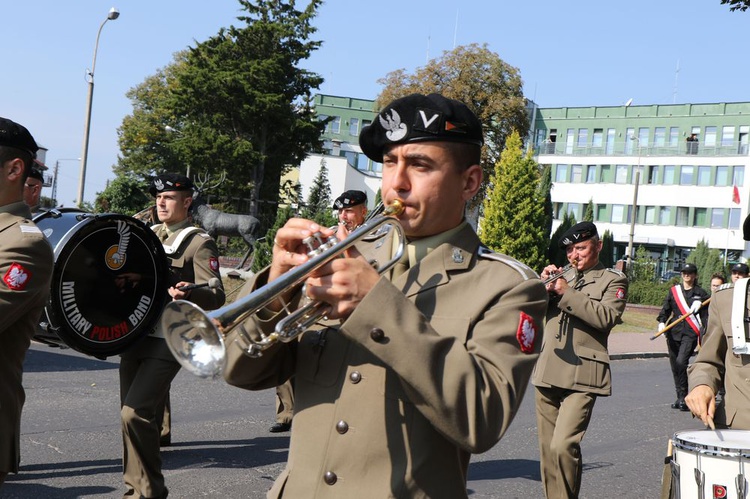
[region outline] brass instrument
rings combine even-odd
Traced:
[[[343,241],[339,241],[333,236],[324,241],[319,233],[302,241],[310,247],[309,260],[234,303],[207,313],[192,302],[181,300],[172,301],[165,307],[161,322],[167,344],[178,362],[189,371],[201,377],[218,377],[224,369],[226,362],[225,336],[252,315],[267,307],[278,300],[289,314],[276,325],[274,332],[267,335],[259,331],[254,331],[260,338],[253,338],[240,327],[237,341],[247,356],[260,357],[262,352],[278,342],[290,342],[329,312],[331,307],[325,302],[308,301],[294,311],[290,310],[283,297],[293,294],[311,273],[338,257],[364,237],[386,230],[395,230],[398,238],[398,245],[393,257],[382,265],[373,265],[381,275],[399,261],[406,249],[406,240],[401,226],[395,218],[404,211],[403,203],[397,199],[379,215],[369,219],[351,233]]]
[[[560,278],[565,276],[566,274],[572,270],[577,270],[577,261],[575,260],[562,268],[542,281],[545,285],[555,281]],[[570,281],[571,279],[565,279]]]

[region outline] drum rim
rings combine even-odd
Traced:
[[[673,448],[703,455],[732,458],[750,458],[750,448],[731,447],[719,445],[722,442],[714,442],[709,444],[690,441],[680,437],[680,435],[691,434],[697,434],[714,435],[721,432],[728,432],[736,434],[742,433],[749,437],[748,444],[750,444],[750,430],[739,430],[724,429],[720,430],[690,430],[674,433],[672,440]]]

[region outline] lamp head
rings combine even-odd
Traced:
[[[108,20],[115,20],[120,16],[120,12],[114,7],[112,7],[109,11],[107,17]]]

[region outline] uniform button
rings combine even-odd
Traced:
[[[382,341],[385,335],[384,334],[383,330],[379,328],[373,328],[370,332],[370,336],[372,340],[378,342]]]
[[[336,429],[339,434],[344,434],[348,432],[349,426],[348,425],[344,420],[337,422]]]
[[[337,479],[337,475],[334,473],[330,471],[329,471],[324,474],[324,479],[325,483],[329,485],[333,485],[336,483]]]
[[[357,384],[361,381],[362,377],[361,373],[357,371],[352,371],[349,376],[350,380],[353,384]]]

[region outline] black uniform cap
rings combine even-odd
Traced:
[[[475,114],[463,103],[434,93],[427,96],[415,93],[393,101],[380,112],[377,119],[361,131],[359,142],[363,153],[374,161],[382,162],[385,147],[394,144],[430,141],[445,141],[469,143],[481,146],[483,142],[482,126]]]
[[[194,185],[191,179],[184,175],[171,173],[164,173],[153,178],[149,191],[152,196],[156,196],[158,193],[170,191],[188,191],[192,192],[194,189]]]
[[[335,210],[339,210],[341,209],[359,205],[367,202],[367,197],[365,192],[357,190],[347,190],[336,199],[333,206]]]
[[[681,269],[681,273],[688,273],[697,274],[697,268],[694,264],[688,263],[686,263]]]
[[[591,222],[583,221],[585,222],[580,222],[574,225],[565,232],[561,237],[559,241],[559,248],[565,248],[569,245],[584,241],[592,238],[598,236],[598,232],[596,226]]]
[[[28,176],[28,178],[33,178],[38,180],[42,182],[43,183],[44,182],[44,178],[43,174],[38,168],[34,167],[32,167],[30,172]]]
[[[25,127],[9,119],[0,117],[0,146],[5,146],[20,149],[29,152],[34,158],[39,148],[33,137]]]
[[[740,273],[746,275],[750,274],[750,269],[747,264],[743,263],[737,263],[731,268],[731,272],[734,273]]]

